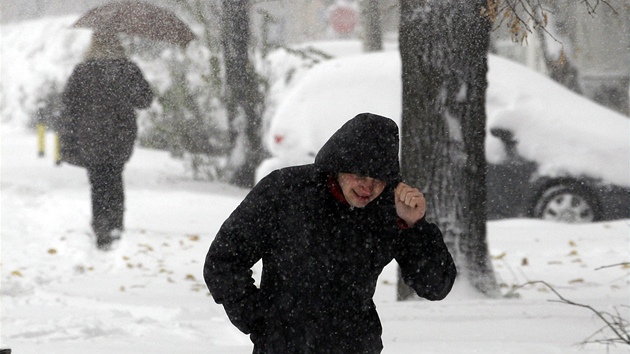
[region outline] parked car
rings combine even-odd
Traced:
[[[517,63],[490,54],[487,92],[486,157],[488,164],[488,177],[487,211],[489,219],[529,217],[568,222],[588,222],[630,217],[630,119],[574,93],[542,75]],[[400,123],[401,115],[400,59],[397,50],[383,53],[353,55],[326,61],[310,69],[290,91],[278,106],[270,122],[264,142],[272,156],[259,166],[257,174],[258,179],[275,169],[291,165],[311,163],[320,147],[346,121],[361,112],[371,112],[389,117]]]

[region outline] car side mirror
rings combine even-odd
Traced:
[[[517,142],[514,138],[513,133],[509,130],[501,128],[492,128],[489,133],[502,141],[505,146],[506,152],[508,156],[512,157],[516,157],[516,148]]]

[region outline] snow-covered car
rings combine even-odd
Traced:
[[[568,90],[550,79],[524,66],[490,54],[488,78],[486,158],[488,162],[488,215],[490,219],[520,217],[531,217],[570,222],[586,222],[630,217],[630,119]],[[397,50],[380,53],[355,55],[334,59],[318,64],[308,71],[281,101],[269,124],[264,142],[272,156],[259,166],[257,173],[259,179],[275,169],[291,165],[311,163],[321,146],[341,125],[358,113],[371,112],[389,117],[400,123],[401,107],[400,59]]]

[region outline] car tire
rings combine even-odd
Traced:
[[[570,223],[581,223],[597,221],[600,219],[600,215],[598,203],[591,193],[585,188],[572,185],[561,184],[553,186],[545,190],[537,201],[533,210],[533,217],[547,220]]]

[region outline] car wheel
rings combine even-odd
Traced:
[[[556,185],[544,191],[534,207],[533,216],[540,219],[572,223],[581,223],[597,221],[599,218],[599,213],[596,201],[588,191],[584,188],[567,185]]]

